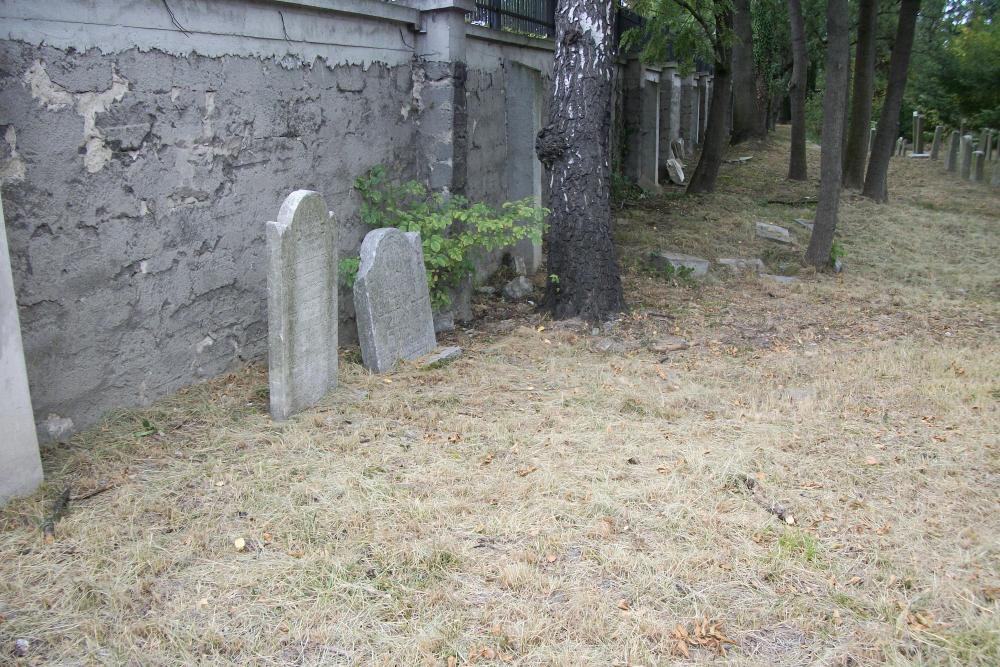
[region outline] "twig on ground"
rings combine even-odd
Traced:
[[[70,487],[66,487],[53,504],[51,513],[46,519],[43,524],[43,532],[45,543],[54,543],[55,535],[54,527],[56,522],[60,520],[65,513],[71,500]]]
[[[741,474],[737,476],[743,485],[751,494],[754,501],[768,512],[776,516],[787,524],[794,525],[795,521],[793,516],[789,510],[782,505],[767,497],[758,481],[749,475]]]

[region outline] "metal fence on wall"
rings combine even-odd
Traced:
[[[477,0],[475,13],[471,17],[471,23],[502,31],[550,38],[555,36],[555,22],[554,17],[556,0]]]

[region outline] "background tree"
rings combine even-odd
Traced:
[[[766,119],[758,93],[757,78],[755,74],[755,56],[750,0],[733,0],[732,80],[733,96],[733,113],[730,143],[734,145],[750,139],[762,139],[767,136]]]
[[[826,88],[824,94],[824,115],[821,159],[820,194],[813,230],[805,256],[805,262],[819,268],[828,265],[837,221],[841,188],[843,135],[845,122],[844,103],[848,88],[849,68],[849,32],[850,24],[847,0],[827,0],[827,51],[825,64],[826,74]]]
[[[805,115],[807,83],[808,60],[805,35],[805,26],[802,11],[801,0],[788,0],[788,9],[793,63],[791,79],[789,83],[789,94],[791,110],[791,143],[788,178],[792,180],[807,180],[807,167],[805,151],[806,143],[806,119]]]
[[[893,147],[898,135],[900,120],[899,116],[906,84],[917,16],[920,6],[920,0],[901,0],[896,36],[893,46],[885,98],[881,111],[864,184],[863,195],[880,202],[887,201],[887,174]]]
[[[536,143],[537,156],[551,176],[547,266],[550,277],[546,288],[545,306],[557,318],[582,317],[589,320],[605,320],[625,308],[619,269],[611,234],[609,142],[612,97],[611,78],[617,9],[616,3],[599,0],[559,0],[556,12],[556,48],[552,78],[550,113],[547,124],[539,133]]]
[[[875,70],[875,39],[877,27],[877,0],[860,0],[859,7],[854,81],[846,152],[844,160],[844,188],[860,189],[863,184],[868,152]]]

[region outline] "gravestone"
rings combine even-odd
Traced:
[[[969,135],[962,136],[960,151],[960,177],[967,180],[971,177],[972,155],[972,149],[973,137]]]
[[[3,427],[3,433],[0,437],[0,507],[13,498],[29,494],[42,482],[43,476],[20,331],[18,308],[15,295],[2,204],[0,200],[0,398],[0,423]]]
[[[922,124],[923,116],[915,111],[913,114],[913,152],[919,154],[923,154],[923,147]]]
[[[338,359],[338,303],[336,225],[320,193],[299,189],[289,195],[282,204],[276,220],[266,223],[268,266],[267,275],[270,409],[273,419],[282,420],[315,403],[337,385]]]
[[[814,222],[805,219],[797,218],[793,221],[809,231],[812,232],[814,228]]]
[[[981,150],[978,150],[973,153],[974,159],[973,171],[971,180],[978,182],[982,182],[984,179],[985,157],[985,152]]]
[[[762,260],[758,258],[749,259],[745,258],[718,258],[717,263],[728,268],[734,273],[749,272],[758,274],[763,273],[765,266]]]
[[[960,135],[958,131],[952,131],[951,136],[946,166],[947,171],[953,172],[957,170],[958,166],[958,159],[960,147]]]
[[[1000,186],[1000,159],[998,159],[995,164],[992,173],[991,181],[991,185],[996,186]]]
[[[659,270],[674,271],[684,268],[684,269],[690,269],[692,277],[699,277],[706,274],[710,265],[708,260],[698,257],[676,252],[666,251],[664,252],[651,252],[649,257],[650,265]]]
[[[942,139],[943,126],[939,125],[935,127],[935,129],[931,151],[931,159],[937,160],[939,156],[940,147]]]
[[[985,150],[987,139],[990,133],[990,130],[985,128],[981,130],[979,139],[976,145],[976,150]]]
[[[686,157],[685,152],[685,143],[682,138],[678,138],[671,142],[671,146],[674,155],[674,159],[682,160]]]
[[[783,227],[762,222],[756,222],[756,233],[758,237],[776,241],[783,243],[791,243],[791,239],[788,230]]]
[[[876,128],[871,128],[869,133],[868,144],[868,152],[870,153],[873,149],[875,138],[876,132]]]
[[[905,141],[903,137],[899,137],[896,142],[895,153],[896,156],[900,156],[904,155],[905,149]]]
[[[685,177],[683,167],[679,161],[675,159],[670,159],[666,161],[666,169],[669,180],[674,183],[680,185],[684,183]]]
[[[380,373],[391,370],[397,361],[417,358],[434,350],[436,345],[431,305],[420,235],[415,232],[406,233],[394,228],[381,228],[369,232],[363,240],[360,251],[361,263],[353,289],[359,339],[364,365],[373,372]]]
[[[985,159],[988,161],[992,160],[992,155],[994,147],[994,143],[995,133],[991,131],[987,135],[986,142],[984,150],[985,155]]]

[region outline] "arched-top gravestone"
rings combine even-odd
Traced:
[[[276,220],[266,224],[268,255],[268,321],[270,406],[272,417],[281,420],[313,404],[337,385],[338,310],[336,226],[322,196],[313,191],[299,190],[290,194],[282,204]]]
[[[415,232],[405,233],[395,228],[381,228],[369,232],[363,241],[360,251],[360,265],[353,289],[359,339],[364,365],[376,373],[388,371],[401,359],[413,359],[435,350],[436,342],[429,291],[425,269],[420,234]]]

